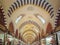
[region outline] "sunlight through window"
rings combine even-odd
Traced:
[[[45,19],[43,17],[39,16],[37,16],[41,21],[44,25],[45,23]]]
[[[17,24],[22,17],[23,16],[19,16],[16,20],[15,23]]]

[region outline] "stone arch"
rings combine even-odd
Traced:
[[[48,11],[49,15],[50,13],[51,19],[54,15],[54,10],[52,6],[53,5],[51,5],[45,0],[16,0],[16,2],[15,2],[9,7],[8,11],[8,15],[10,18],[10,16],[13,12],[13,11],[19,7],[29,4],[30,4],[42,7],[44,9],[47,11]]]
[[[36,22],[32,21],[28,20],[30,21],[27,21],[21,24],[22,25],[18,28],[20,29],[25,25],[30,23],[31,24],[32,24],[39,28],[40,31],[40,27]]]
[[[60,8],[59,8],[55,19],[56,21],[55,20],[55,25],[56,27],[60,25]]]
[[[60,8],[59,8],[56,15],[55,22],[55,31],[59,31],[60,29]]]

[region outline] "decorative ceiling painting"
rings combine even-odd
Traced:
[[[40,7],[47,11],[48,11],[48,12],[51,16],[52,18],[54,15],[54,10],[52,6],[45,0],[18,0],[15,2],[9,7],[8,11],[8,15],[10,18],[10,16],[13,12],[15,10],[19,7],[27,5],[35,5]]]
[[[56,30],[54,31],[56,31],[60,30],[60,9],[59,7],[56,17],[56,23],[55,21],[56,25]]]
[[[19,40],[23,42],[25,44],[37,45],[35,44],[38,43],[38,45],[39,45],[39,41],[44,38],[56,31],[60,30],[60,9],[59,5],[56,4],[60,1],[60,0],[58,1],[56,0],[57,1],[53,2],[55,0],[4,0],[2,1],[0,1],[1,2],[2,2],[2,5],[3,9],[1,9],[0,7],[0,24],[6,27],[7,31],[11,33],[11,34],[15,36],[15,38],[19,38]],[[57,6],[57,7],[54,6],[58,5]],[[1,11],[3,10],[4,12]]]
[[[5,21],[6,23],[5,19],[7,18],[3,17],[6,15],[4,15],[4,11],[1,5],[0,7],[0,29],[3,29],[1,30],[6,31],[6,26],[5,26],[6,24]]]

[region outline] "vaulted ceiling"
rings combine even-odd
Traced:
[[[7,27],[8,31],[12,32],[10,33],[16,33],[14,32],[18,33],[20,33],[16,35],[19,35],[20,34],[21,37],[23,41],[27,43],[31,43],[36,41],[40,39],[36,39],[39,38],[37,37],[42,38],[48,35],[48,33],[51,34],[51,32],[54,32],[57,26],[60,26],[60,8],[59,10],[60,6],[60,3],[59,5],[60,0],[1,0],[0,2],[2,3],[0,4],[1,6],[4,10],[3,9],[4,13],[2,13],[6,16],[4,16],[6,23],[5,21],[6,25],[5,26]],[[19,31],[16,32],[17,29]],[[59,22],[58,24],[56,23]],[[13,29],[14,31],[12,31]]]

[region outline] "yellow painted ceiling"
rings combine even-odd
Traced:
[[[20,32],[23,39],[27,42],[28,42],[32,43],[36,38],[39,32],[39,30],[35,25],[31,24],[26,24],[26,25],[21,28],[23,29],[20,29]]]

